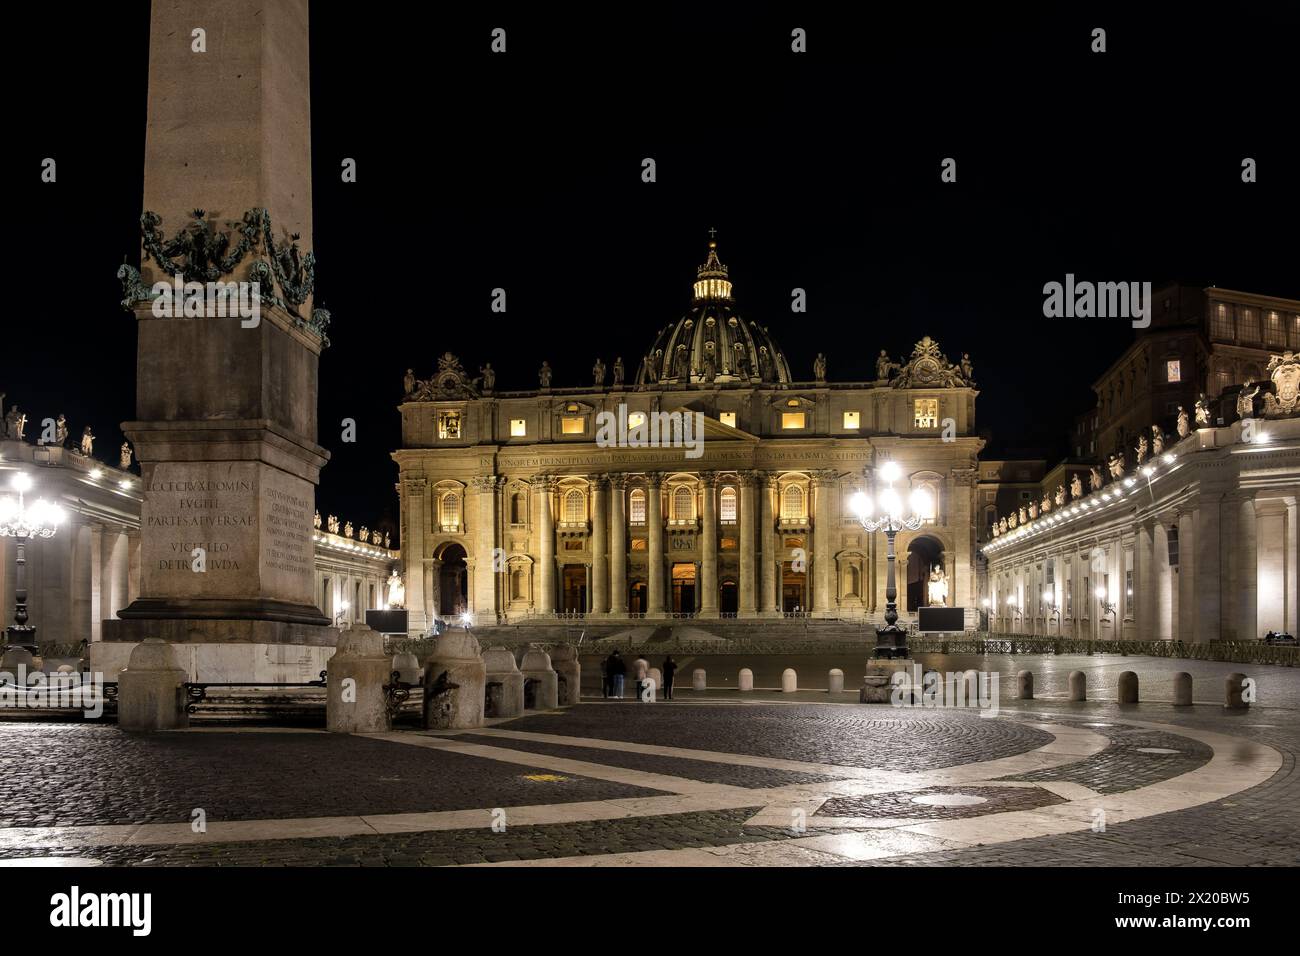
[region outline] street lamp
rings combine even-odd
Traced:
[[[1116,613],[1116,606],[1109,598],[1107,589],[1103,586],[1098,586],[1094,592],[1096,598],[1100,601],[1102,613],[1112,615],[1112,624],[1114,624],[1114,617]]]
[[[1048,589],[1042,593],[1043,601],[1047,608],[1048,612],[1047,618],[1048,622],[1054,617],[1059,615],[1060,609],[1055,600],[1054,590]]]
[[[31,488],[31,479],[26,473],[18,472],[10,482],[18,497],[6,496],[0,497],[0,537],[11,536],[16,539],[15,624],[7,629],[8,645],[12,647],[23,647],[34,653],[36,649],[36,627],[28,624],[25,545],[29,539],[52,537],[65,518],[63,509],[40,498],[29,505],[25,503],[24,493]]]
[[[878,469],[878,477],[886,484],[875,500],[861,490],[850,498],[850,506],[864,530],[872,533],[883,530],[887,539],[887,574],[885,626],[877,630],[877,642],[873,657],[879,658],[908,657],[906,630],[897,626],[895,562],[895,538],[898,532],[904,530],[914,531],[920,528],[931,511],[930,494],[923,488],[914,489],[910,497],[910,510],[906,511],[899,493],[892,486],[902,473],[896,462],[888,461]]]
[[[341,600],[339,607],[340,609],[336,615],[335,626],[341,626],[343,620],[351,606],[349,600]]]

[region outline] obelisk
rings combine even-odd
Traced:
[[[316,483],[329,454],[317,444],[318,365],[328,316],[313,307],[308,24],[308,0],[153,0],[151,28],[141,270],[123,266],[124,306],[134,313],[138,338],[136,420],[122,424],[140,460],[143,482],[140,597],[104,627],[104,641],[91,646],[92,669],[113,672],[124,666],[134,643],[151,636],[174,643],[177,662],[198,681],[297,681],[316,678],[334,647],[337,631],[315,605],[312,521]],[[260,315],[234,308],[257,281]],[[224,303],[212,290],[230,291]]]

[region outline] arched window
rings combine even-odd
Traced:
[[[511,575],[512,584],[511,591],[511,595],[513,599],[523,599],[527,596],[525,592],[526,584],[525,571],[521,568],[516,568]]]
[[[511,499],[511,508],[510,519],[512,524],[522,524],[526,523],[527,505],[526,495],[521,491],[514,494]]]
[[[644,490],[640,489],[633,489],[629,496],[629,517],[630,523],[638,525],[646,523],[646,498]]]
[[[441,497],[440,512],[440,522],[444,530],[457,530],[460,523],[460,498],[455,492],[448,492]]]
[[[860,580],[860,571],[856,566],[852,565],[847,567],[845,577],[845,597],[855,597],[859,596]]]
[[[912,481],[913,490],[922,489],[927,493],[928,507],[920,516],[924,521],[935,523],[940,510],[939,491],[939,486],[936,481],[929,479],[921,479]]]
[[[564,499],[564,522],[570,524],[577,524],[584,523],[586,519],[586,511],[584,494],[576,489],[568,492]]]
[[[693,509],[694,497],[690,488],[683,485],[676,488],[673,493],[673,519],[680,522],[693,520],[694,516]]]
[[[803,489],[799,485],[791,484],[785,488],[782,499],[782,518],[789,520],[801,519],[805,517]]]
[[[737,518],[737,493],[736,488],[729,486],[722,488],[720,494],[720,520],[724,522],[735,522]]]

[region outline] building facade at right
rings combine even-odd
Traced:
[[[1269,631],[1300,634],[1300,569],[1297,565],[1297,503],[1300,499],[1300,354],[1285,348],[1260,360],[1260,379],[1233,389],[1234,381],[1218,389],[1219,401],[1186,407],[1169,433],[1159,419],[1127,424],[1136,446],[1118,444],[1103,464],[1086,467],[1087,474],[1050,471],[1036,500],[998,517],[984,549],[983,601],[992,632],[1102,640],[1176,640],[1200,643],[1217,640],[1256,640]]]

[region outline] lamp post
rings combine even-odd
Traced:
[[[1094,594],[1100,603],[1103,615],[1108,614],[1112,614],[1112,626],[1115,622],[1114,619],[1116,612],[1116,606],[1109,598],[1108,590],[1103,586],[1099,586],[1095,589]]]
[[[930,511],[930,498],[926,489],[916,488],[910,496],[910,510],[905,512],[902,499],[892,485],[902,474],[897,462],[884,462],[876,473],[886,486],[877,496],[875,501],[862,490],[851,496],[850,505],[864,530],[870,533],[884,531],[887,541],[887,574],[885,626],[877,630],[877,641],[873,656],[877,658],[906,658],[908,654],[906,630],[897,626],[895,562],[895,540],[897,533],[903,530],[915,531],[921,527]]]
[[[28,540],[53,536],[65,517],[61,507],[39,499],[29,505],[25,502],[24,493],[31,488],[31,478],[22,472],[15,474],[11,484],[17,495],[0,497],[0,537],[14,537],[16,542],[16,561],[14,625],[7,629],[7,642],[9,647],[22,647],[34,653],[36,649],[36,627],[28,624],[25,546]]]
[[[1059,616],[1060,611],[1059,607],[1055,602],[1054,590],[1045,590],[1042,594],[1043,601],[1048,611],[1047,622],[1049,626],[1048,630],[1050,633],[1050,622],[1053,617]],[[1060,622],[1058,617],[1058,632]]]

